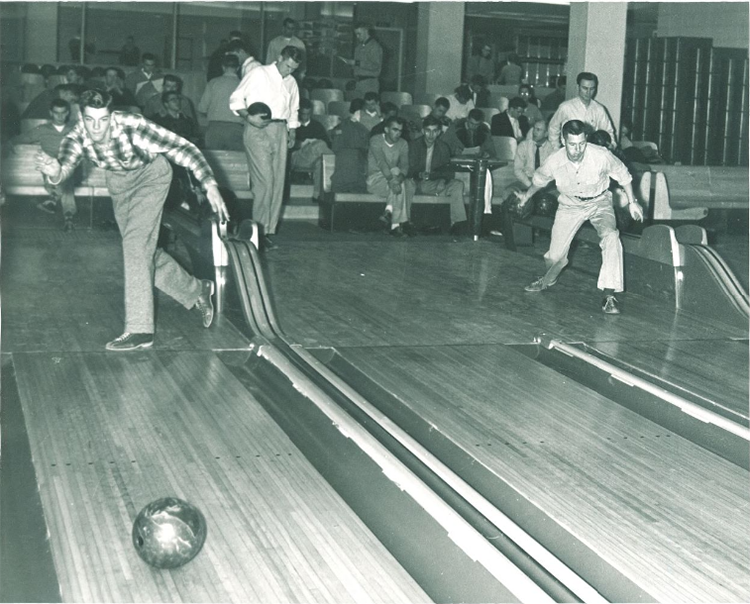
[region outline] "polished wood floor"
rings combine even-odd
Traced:
[[[676,312],[667,305],[633,295],[623,294],[623,315],[610,317],[601,313],[595,285],[596,266],[565,273],[557,286],[540,294],[528,294],[522,288],[542,271],[541,258],[509,253],[495,241],[424,240],[350,242],[290,242],[265,258],[282,325],[293,340],[309,346],[333,347],[349,363],[415,413],[582,542],[657,601],[747,601],[750,597],[750,487],[747,472],[520,354],[507,345],[530,343],[541,332],[567,342],[584,342],[673,381],[747,418],[748,396],[747,333],[699,316]]]
[[[528,344],[542,332],[567,342],[583,342],[655,366],[670,379],[689,382],[740,410],[747,397],[747,333],[634,295],[623,295],[623,316],[603,316],[591,272],[566,271],[557,287],[538,295],[521,289],[542,271],[541,258],[509,253],[495,241],[455,241],[447,237],[396,240],[377,235],[322,237],[279,237],[280,248],[264,256],[265,270],[282,327],[292,340],[308,347],[334,347],[344,359],[426,421],[556,524],[588,547],[655,601],[750,602],[750,483],[747,472],[519,354],[511,345]],[[15,370],[56,570],[65,601],[368,601],[403,602],[429,599],[229,372],[217,353],[248,345],[238,330],[226,321],[203,331],[198,316],[160,295],[155,350],[131,355],[106,355],[101,347],[122,330],[121,259],[116,232],[80,230],[73,234],[4,222],[2,244],[3,351]],[[163,573],[143,565],[130,545],[131,522],[143,504],[166,494],[180,495],[202,508],[210,523],[206,551],[184,569]],[[688,379],[680,363],[691,356],[703,369]]]

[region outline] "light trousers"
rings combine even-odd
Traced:
[[[170,163],[160,154],[153,162],[133,171],[106,171],[106,183],[112,199],[115,218],[122,237],[124,272],[125,333],[154,333],[154,284],[159,289],[187,308],[193,308],[201,293],[201,282],[189,274],[166,252],[156,247],[160,228],[163,209],[172,178],[172,169]]]
[[[587,219],[596,230],[600,240],[599,244],[602,251],[602,261],[597,284],[598,289],[612,289],[616,292],[622,292],[624,287],[623,264],[623,251],[616,225],[616,219],[612,204],[612,194],[608,191],[596,199],[585,202],[561,194],[558,199],[559,203],[551,233],[550,247],[544,258],[548,270],[543,278],[545,284],[550,284],[554,282],[568,262],[568,254],[573,238]]]
[[[257,128],[246,122],[243,138],[248,163],[253,195],[253,219],[261,225],[265,235],[275,235],[282,209],[288,148],[287,144],[288,138],[286,122],[273,122],[264,128]]]
[[[368,193],[375,195],[384,199],[387,205],[392,207],[392,216],[391,220],[393,225],[408,222],[410,219],[410,211],[415,189],[414,182],[410,179],[406,179],[401,185],[401,191],[395,194],[388,185],[388,182],[382,172],[379,171],[368,176],[367,181],[367,187]]]
[[[452,225],[467,220],[466,208],[464,202],[464,183],[455,179],[448,180],[440,179],[435,180],[422,180],[416,181],[416,192],[420,194],[449,197],[450,201],[450,213]]]

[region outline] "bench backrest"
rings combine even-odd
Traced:
[[[679,202],[688,201],[713,200],[743,202],[747,203],[749,192],[748,179],[749,173],[746,167],[687,166],[676,166],[660,165],[657,170],[663,173],[666,179],[670,199]]]
[[[246,156],[243,152],[235,151],[213,150],[202,150],[203,154],[214,172],[218,183],[220,187],[225,187],[232,190],[238,197],[242,197],[250,192],[251,188],[249,174],[249,170]]]

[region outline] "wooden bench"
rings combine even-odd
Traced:
[[[659,170],[655,175],[655,182],[653,194],[654,212],[654,220],[699,220],[706,217],[709,210],[740,210],[747,211],[749,206],[748,167],[682,166],[659,166]]]
[[[34,158],[41,148],[37,145],[16,145],[15,152],[2,159],[2,175],[3,189],[6,194],[22,196],[42,196],[47,194],[42,175],[35,167]],[[252,199],[247,161],[244,153],[233,151],[220,151],[204,150],[203,153],[214,172],[219,186],[231,189],[239,199]],[[83,178],[75,187],[75,195],[88,198],[109,197],[105,179],[105,170],[84,162]]]
[[[331,177],[335,169],[335,155],[324,155],[322,164],[323,176],[323,197],[320,205],[319,224],[322,228],[333,231],[354,228],[366,229],[378,224],[378,218],[384,210],[386,204],[382,198],[368,193],[334,193],[331,189]],[[412,202],[413,221],[417,224],[437,225],[446,230],[450,227],[449,198],[441,196],[415,195]]]

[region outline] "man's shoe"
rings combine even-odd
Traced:
[[[132,333],[126,332],[117,338],[106,344],[105,349],[111,351],[131,351],[141,349],[146,349],[152,347],[153,343],[153,334],[149,333]]]
[[[202,321],[204,328],[208,328],[211,326],[214,316],[214,308],[212,298],[215,289],[213,281],[207,280],[201,280],[202,288],[202,292],[195,304],[195,306],[201,313],[202,317]]]
[[[36,207],[40,210],[50,214],[55,214],[57,206],[57,202],[53,199],[49,198],[39,203]]]
[[[407,236],[412,237],[417,236],[417,230],[411,223],[407,222],[401,224],[401,228],[402,230]]]
[[[279,246],[268,236],[264,236],[261,243],[261,247],[263,251],[269,252],[278,249]]]
[[[74,230],[73,215],[72,213],[65,213],[64,217],[64,221],[63,232],[70,232]]]
[[[607,295],[602,301],[602,309],[604,313],[609,314],[620,314],[619,303],[614,295]]]
[[[469,234],[469,228],[468,221],[461,221],[453,224],[450,230],[450,234],[454,236],[464,236]]]
[[[392,222],[392,212],[388,210],[387,210],[379,217],[379,221],[383,223],[386,227],[390,227],[390,226]]]
[[[407,236],[407,234],[404,230],[401,225],[398,226],[389,230],[389,234],[392,236],[397,237],[403,237]]]
[[[524,288],[525,291],[530,292],[539,292],[547,289],[551,287],[556,284],[556,280],[551,283],[547,284],[544,282],[544,278],[539,278]]]

